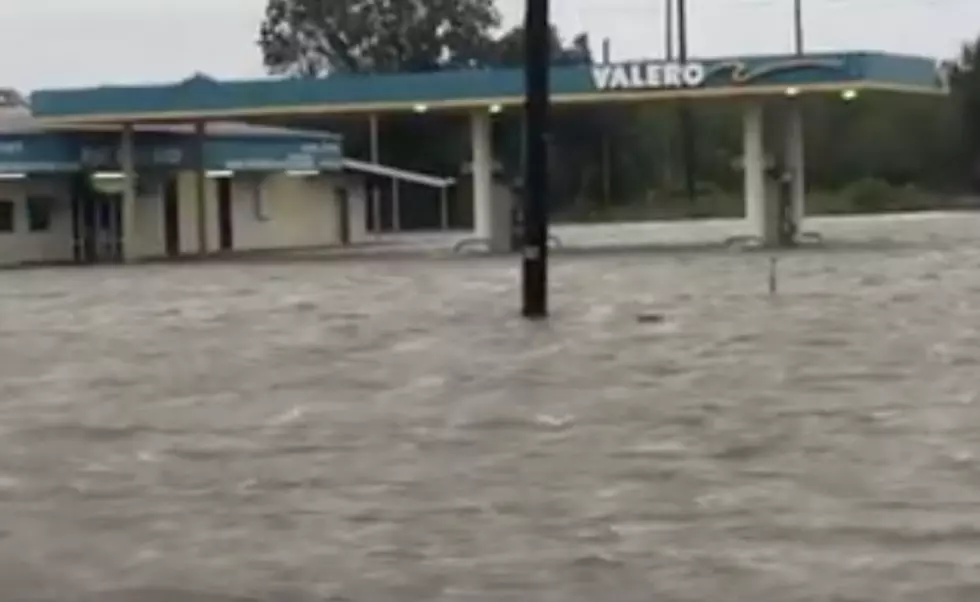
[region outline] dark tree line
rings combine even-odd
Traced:
[[[928,208],[971,193],[980,181],[980,39],[964,46],[951,79],[952,93],[948,98],[869,93],[849,102],[830,96],[805,98],[808,182],[817,210],[840,211]],[[696,132],[698,199],[694,207],[682,198],[676,108],[662,104],[554,108],[552,128],[552,201],[555,211],[582,217],[627,214],[659,215],[737,212],[741,174],[734,168],[741,153],[741,115],[735,103],[704,103],[693,105]],[[493,0],[270,0],[259,37],[265,65],[273,73],[310,77],[339,72],[433,71],[438,69],[519,66],[523,60],[523,31],[519,28],[499,33],[501,19]],[[425,172],[456,175],[469,158],[468,131],[463,115],[434,114],[387,116],[381,122],[383,162]],[[495,153],[509,176],[518,177],[521,163],[521,115],[505,112],[495,120]],[[554,29],[551,43],[556,64],[592,62],[589,39],[583,33],[566,42]],[[350,155],[368,157],[368,129],[365,121],[320,121],[315,124],[343,132]]]

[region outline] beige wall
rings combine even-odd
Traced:
[[[165,243],[163,225],[163,181],[158,185],[149,190],[141,190],[136,200],[135,223],[136,235],[133,239],[136,247],[135,252],[136,257],[159,257],[165,255]]]
[[[198,223],[198,209],[196,175],[193,171],[181,172],[178,176],[178,197],[180,232],[180,247],[181,253],[192,254],[199,252]],[[214,251],[217,247],[217,188],[214,180],[208,179],[205,186],[206,198],[207,230],[209,251]],[[159,213],[159,226],[158,230],[163,237],[163,214],[161,201],[161,209]],[[161,255],[163,249],[161,244]]]
[[[347,182],[350,225],[350,242],[354,244],[371,241],[375,238],[368,230],[367,223],[368,193],[364,179],[357,177],[348,177]]]
[[[15,232],[9,233],[0,233],[0,265],[13,265],[37,262],[68,261],[73,258],[73,230],[69,184],[66,178],[51,177],[26,180],[0,181],[0,199],[12,201],[14,205]],[[29,232],[26,199],[31,195],[45,196],[52,200],[50,229],[44,232]]]
[[[233,250],[263,250],[336,245],[341,243],[340,212],[336,190],[340,185],[349,188],[351,242],[365,241],[363,181],[357,177],[334,175],[298,177],[281,174],[271,174],[263,176],[236,175],[232,182]],[[35,180],[0,181],[0,198],[15,202],[16,232],[9,234],[0,233],[0,265],[53,261],[70,261],[73,257],[73,234],[69,183],[67,177]],[[136,254],[139,259],[165,256],[164,209],[165,178],[160,178],[151,188],[140,192],[136,205]],[[180,246],[182,253],[193,254],[198,251],[197,202],[195,173],[184,172],[177,175],[180,221]],[[56,202],[52,210],[52,227],[48,232],[28,233],[26,199],[31,194],[51,196]],[[217,251],[219,246],[218,223],[217,180],[209,179],[206,186],[207,202],[208,251]]]
[[[231,180],[233,249],[237,251],[280,249],[303,247],[335,245],[340,243],[339,209],[336,188],[340,186],[350,186],[351,182],[339,176],[323,175],[312,177],[299,177],[282,174],[255,175],[251,174],[238,174]],[[199,251],[196,176],[192,171],[179,174],[178,186],[179,196],[181,249],[183,253],[195,253]],[[217,251],[219,247],[218,181],[209,178],[206,188],[207,237],[209,251]],[[161,194],[154,212],[157,217],[145,219],[159,221],[158,255],[163,253],[163,215]],[[140,203],[140,211],[146,211],[146,203]],[[363,208],[356,214],[363,216]]]
[[[338,200],[335,188],[341,182],[328,176],[304,177],[293,177],[286,175],[272,175],[263,179],[259,185],[249,181],[247,177],[234,179],[232,188],[233,204],[233,234],[235,249],[248,250],[319,246],[339,244],[341,237]],[[261,205],[262,211],[256,211],[257,203]]]

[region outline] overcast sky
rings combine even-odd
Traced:
[[[197,71],[224,78],[261,77],[261,60],[255,41],[266,0],[0,0],[0,86],[12,86],[25,92],[40,88],[179,80]],[[808,44],[811,49],[870,49],[939,56],[953,55],[962,41],[980,35],[980,0],[803,0]],[[792,0],[690,0],[690,54],[704,56],[788,51],[791,47]],[[601,37],[611,37],[614,59],[660,56],[662,49],[662,0],[552,0],[553,18],[566,36],[588,30],[597,46]],[[522,16],[523,0],[497,0],[510,26]]]

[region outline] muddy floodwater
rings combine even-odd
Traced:
[[[767,602],[830,601],[935,602],[980,600],[980,214],[818,220],[829,246],[783,254],[777,262],[777,296],[768,295],[769,255],[719,250],[577,253],[555,257],[552,321],[535,325],[519,320],[516,259],[412,257],[0,272],[0,600],[150,602],[312,601],[389,602]],[[721,224],[577,227],[560,231],[567,244],[676,242],[715,237]]]

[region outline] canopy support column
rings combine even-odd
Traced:
[[[764,133],[764,107],[760,101],[749,101],[744,109],[743,124],[743,152],[742,161],[744,184],[745,217],[749,225],[750,236],[757,239],[764,245],[767,241],[767,216],[766,163]]]
[[[200,121],[195,123],[195,157],[196,161],[195,170],[196,208],[198,243],[198,254],[205,257],[209,250],[207,208],[207,178],[205,157],[206,122]]]
[[[135,152],[134,129],[132,124],[124,124],[121,135],[120,160],[120,165],[123,177],[121,216],[121,261],[128,263],[137,260],[139,256],[138,249],[138,238],[136,230],[137,190],[137,172],[135,166]]]
[[[802,106],[798,99],[791,99],[786,124],[786,163],[791,181],[791,206],[792,218],[797,233],[802,232],[805,215],[806,192],[804,122]]]
[[[471,115],[470,122],[472,152],[471,163],[473,202],[474,234],[476,238],[486,241],[488,245],[492,245],[493,227],[492,154],[492,125],[489,113],[475,110]]]

